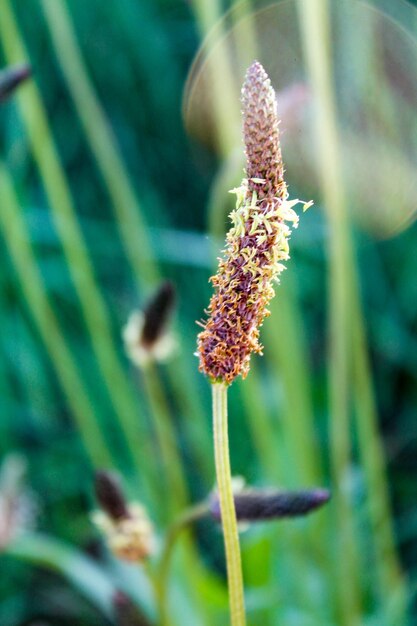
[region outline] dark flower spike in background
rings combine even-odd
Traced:
[[[144,310],[144,322],[141,339],[144,346],[152,347],[159,338],[165,333],[166,327],[172,315],[174,309],[176,296],[174,286],[170,281],[165,281],[160,287],[148,303]]]
[[[167,281],[162,283],[158,289],[142,311],[136,310],[132,312],[123,331],[123,336],[126,352],[134,364],[141,367],[150,361],[163,361],[171,355],[175,348],[175,341],[168,328],[175,306],[176,295],[174,286],[171,282]]]
[[[96,472],[95,479],[95,488],[96,496],[102,510],[106,512],[112,520],[118,520],[129,516],[127,505],[119,480],[115,474],[104,470],[100,470]]]
[[[325,489],[313,489],[288,492],[270,489],[258,490],[253,489],[239,492],[234,495],[234,499],[237,521],[255,522],[278,519],[289,517],[296,517],[303,516],[321,507],[329,500],[331,495],[329,491]],[[220,506],[217,492],[211,497],[210,508],[210,514],[217,521],[221,521]]]
[[[111,472],[101,470],[96,473],[95,487],[96,493],[101,509],[92,513],[92,520],[104,535],[109,548],[118,558],[131,562],[144,562],[153,553],[155,545],[153,527],[143,506],[137,502],[128,502],[125,498],[118,480]]]
[[[122,592],[118,591],[113,598],[113,606],[116,626],[151,626],[151,624],[148,620],[133,603],[129,597]]]
[[[259,329],[269,312],[266,307],[274,295],[273,282],[286,267],[281,262],[289,259],[288,241],[291,231],[285,221],[297,226],[298,218],[292,207],[301,201],[289,201],[280,146],[276,97],[269,78],[261,64],[255,61],[248,69],[242,89],[243,132],[246,152],[246,177],[238,189],[233,190],[237,196],[236,208],[230,215],[233,225],[227,236],[227,247],[220,261],[217,274],[211,278],[215,291],[208,308],[209,320],[200,323],[204,329],[198,336],[198,354],[200,358],[200,370],[209,376],[212,382],[223,382],[229,384],[240,374],[244,379],[248,373],[251,352],[262,353],[262,347],[259,341]]]
[[[22,84],[25,80],[31,76],[31,67],[27,64],[21,64],[19,65],[11,66],[4,69],[0,72],[0,102],[4,102],[7,98],[11,96],[17,87]]]

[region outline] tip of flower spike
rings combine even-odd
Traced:
[[[247,99],[250,101],[253,97],[252,92],[256,85],[261,87],[261,85],[270,87],[270,80],[268,75],[261,63],[255,60],[247,69],[242,87],[242,100],[245,107],[245,100]],[[274,94],[274,102],[275,100],[275,91]]]
[[[252,75],[259,75],[264,74],[267,78],[267,74],[263,66],[258,60],[254,60],[248,68],[246,72],[247,76]]]

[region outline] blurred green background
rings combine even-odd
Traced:
[[[414,601],[417,578],[417,228],[415,224],[417,133],[417,14],[411,2],[372,3],[313,0],[271,3],[209,0],[24,0],[0,0],[0,66],[29,61],[34,77],[0,108],[0,399],[0,458],[28,463],[20,494],[23,509],[14,538],[0,537],[0,626],[47,624],[113,624],[112,592],[122,588],[152,620],[156,612],[144,571],[111,560],[88,516],[94,507],[93,467],[115,468],[122,474],[128,494],[146,504],[161,539],[173,515],[165,510],[170,484],[165,482],[154,426],[160,418],[174,437],[187,484],[185,499],[198,503],[214,485],[209,384],[197,370],[195,338],[211,292],[207,279],[213,272],[234,200],[227,191],[241,182],[243,162],[240,134],[239,88],[246,68],[255,56],[264,64],[278,93],[284,156],[291,196],[315,200],[291,238],[291,257],[262,332],[264,358],[255,357],[250,375],[230,389],[230,435],[233,472],[252,484],[286,487],[329,486],[334,496],[327,509],[306,520],[257,526],[241,534],[249,620],[252,626],[393,625],[417,623]],[[170,596],[173,624],[228,624],[221,533],[209,521],[198,524],[194,533],[201,569],[191,572],[180,551],[174,560]],[[150,377],[135,369],[125,356],[120,332],[131,310],[144,305],[162,279],[172,279],[179,293],[174,328],[181,349],[168,364],[158,365]]]

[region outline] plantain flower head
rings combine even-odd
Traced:
[[[136,310],[131,313],[122,333],[126,352],[133,363],[139,367],[144,367],[150,362],[165,361],[174,354],[177,346],[175,338],[168,328],[175,306],[175,290],[173,284],[166,280],[159,287],[147,304],[143,311]]]
[[[97,499],[102,509],[92,512],[92,521],[105,536],[107,545],[111,551],[120,559],[130,562],[145,562],[154,551],[155,544],[153,527],[147,515],[145,508],[139,503],[126,501],[117,477],[108,471],[101,471],[96,474],[95,486]]]
[[[198,338],[198,354],[200,361],[200,369],[214,382],[230,383],[240,374],[244,379],[248,373],[251,352],[262,353],[262,347],[259,341],[259,329],[269,312],[267,306],[274,294],[273,284],[285,268],[283,262],[289,259],[288,241],[291,231],[289,224],[296,228],[298,224],[298,217],[293,208],[300,200],[289,200],[284,175],[279,136],[279,124],[275,93],[267,74],[259,62],[254,62],[247,71],[242,90],[243,133],[246,155],[246,177],[239,188],[232,190],[237,196],[236,209],[229,215],[233,225],[227,236],[227,243],[223,258],[219,259],[218,273],[210,279],[215,289],[207,311],[209,319],[199,323],[204,327]],[[305,209],[312,203],[303,203]]]
[[[308,489],[291,492],[274,489],[246,489],[234,494],[234,501],[237,520],[241,522],[255,522],[293,517],[300,517],[308,514],[323,506],[330,498],[330,492],[325,489]],[[210,514],[217,521],[221,521],[221,515],[219,497],[215,491],[210,500]]]

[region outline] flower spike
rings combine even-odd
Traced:
[[[255,522],[292,517],[304,516],[323,506],[330,498],[330,492],[325,489],[312,489],[289,492],[272,489],[253,489],[237,492],[234,496],[237,521],[242,522]],[[210,503],[210,514],[217,521],[221,521],[220,507],[217,493],[213,493]]]
[[[131,313],[127,323],[123,330],[123,337],[126,351],[132,362],[139,367],[143,367],[153,361],[163,361],[170,357],[175,352],[176,342],[168,327],[174,311],[176,296],[174,285],[170,281],[165,281],[159,287],[147,304],[143,311],[136,310]]]
[[[269,312],[266,307],[274,294],[273,282],[285,268],[282,262],[289,258],[288,240],[291,232],[288,222],[295,228],[298,223],[298,217],[292,207],[300,201],[288,201],[279,137],[279,124],[275,94],[270,81],[262,65],[255,61],[248,69],[242,89],[243,134],[246,152],[246,176],[240,188],[233,190],[237,196],[236,208],[230,215],[232,226],[227,236],[227,245],[215,276],[211,278],[215,291],[208,308],[209,319],[202,324],[204,329],[198,336],[198,355],[200,359],[200,369],[214,382],[230,383],[240,374],[244,379],[248,373],[251,352],[262,353],[262,347],[259,341],[259,329]]]
[[[120,483],[114,474],[105,470],[102,470],[96,473],[95,480],[96,495],[101,509],[92,513],[92,520],[104,535],[109,549],[120,559],[131,562],[145,562],[153,552],[155,547],[153,527],[143,506],[136,502],[128,502],[125,498]]]

